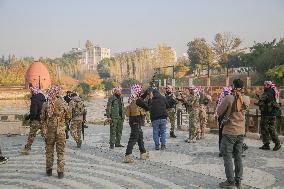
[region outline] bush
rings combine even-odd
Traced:
[[[75,91],[81,94],[87,95],[90,91],[90,87],[87,83],[83,82],[81,82],[76,86]]]
[[[284,98],[284,89],[283,89],[281,90],[280,91],[280,98]]]
[[[199,85],[203,83],[203,80],[201,79],[196,79],[198,78],[194,79],[193,80],[193,84],[195,85]]]
[[[104,85],[104,90],[108,91],[111,90],[112,90],[112,88],[116,86],[116,82],[109,80],[104,80],[103,82],[102,80],[103,87]]]
[[[224,81],[225,80],[225,76],[219,75],[217,76],[211,76],[210,80],[211,78],[211,81],[217,81],[215,82]]]

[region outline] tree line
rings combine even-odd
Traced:
[[[216,33],[213,43],[209,43],[203,38],[197,38],[187,43],[188,50],[187,51],[188,57],[188,61],[187,65],[189,66],[190,73],[197,75],[201,70],[208,69],[208,77],[210,73],[210,70],[215,69],[225,68],[228,70],[229,68],[246,67],[248,74],[251,69],[255,69],[258,75],[260,75],[263,77],[258,77],[257,81],[254,83],[259,84],[268,79],[272,80],[280,84],[284,84],[284,39],[281,39],[278,41],[275,39],[270,42],[254,43],[253,47],[245,48],[241,48],[242,42],[241,38],[230,33]]]
[[[126,87],[135,82],[146,83],[150,80],[156,70],[160,72],[160,78],[165,78],[172,77],[174,70],[176,79],[189,74],[198,76],[200,72],[205,70],[210,71],[214,69],[227,69],[241,67],[255,69],[261,77],[258,77],[256,84],[262,84],[263,80],[270,79],[280,84],[284,84],[284,39],[277,40],[275,39],[270,42],[259,42],[248,48],[242,48],[243,42],[241,38],[230,33],[217,33],[212,43],[208,43],[204,38],[197,38],[187,43],[187,57],[183,56],[176,59],[176,55],[174,49],[165,45],[160,45],[155,48],[147,48],[137,49],[130,52],[125,52],[117,54],[111,58],[103,59],[97,66],[96,72],[91,70],[87,71],[83,69],[82,58],[82,54],[72,51],[65,53],[59,58],[40,58],[39,60],[44,63],[50,73],[53,83],[57,83],[69,88],[78,88],[79,91],[87,88],[92,89],[110,90],[111,88],[119,83]],[[34,57],[26,57],[18,59],[14,56],[4,57],[3,55],[0,59],[0,85],[5,86],[20,86],[24,85],[24,75],[30,64],[34,61]],[[173,70],[171,65],[175,65]],[[251,69],[247,69],[248,74]]]

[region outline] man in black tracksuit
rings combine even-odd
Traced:
[[[165,97],[161,95],[159,91],[157,89],[153,89],[152,91],[147,90],[137,101],[137,105],[141,107],[147,111],[150,111],[150,117],[153,129],[153,139],[155,143],[155,149],[158,150],[160,149],[160,141],[161,143],[161,150],[164,150],[166,147],[166,131],[167,117],[168,117],[166,109],[170,107]],[[144,100],[145,99],[148,94],[149,98],[148,103],[145,103]]]

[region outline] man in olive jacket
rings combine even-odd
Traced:
[[[113,149],[115,144],[115,147],[124,147],[120,142],[122,134],[124,117],[123,107],[124,109],[123,99],[121,96],[121,88],[119,87],[115,87],[113,90],[113,95],[110,97],[108,99],[106,111],[106,115],[110,124],[110,148]]]

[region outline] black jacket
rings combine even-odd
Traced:
[[[264,116],[277,116],[281,115],[281,110],[279,104],[277,104],[275,97],[275,93],[273,89],[271,88],[266,88],[265,87],[264,92],[261,96],[261,98],[256,105],[258,105],[261,111],[261,115]]]
[[[166,92],[165,96],[169,106],[169,108],[175,108],[176,106],[177,103],[178,105],[178,101],[173,98],[173,94],[171,93],[172,94],[167,94]]]
[[[160,94],[157,90],[154,90],[153,93],[153,98],[148,100],[148,102],[145,102],[144,99],[140,98],[136,101],[136,104],[140,107],[146,110],[146,111],[150,111],[150,117],[151,121],[152,121],[160,119],[166,119],[168,115],[167,114],[166,109],[169,108],[169,105],[165,97]]]
[[[29,117],[31,121],[34,120],[40,120],[40,115],[42,107],[42,104],[46,101],[45,97],[42,93],[38,93],[38,94],[32,96],[31,98],[30,113]]]

